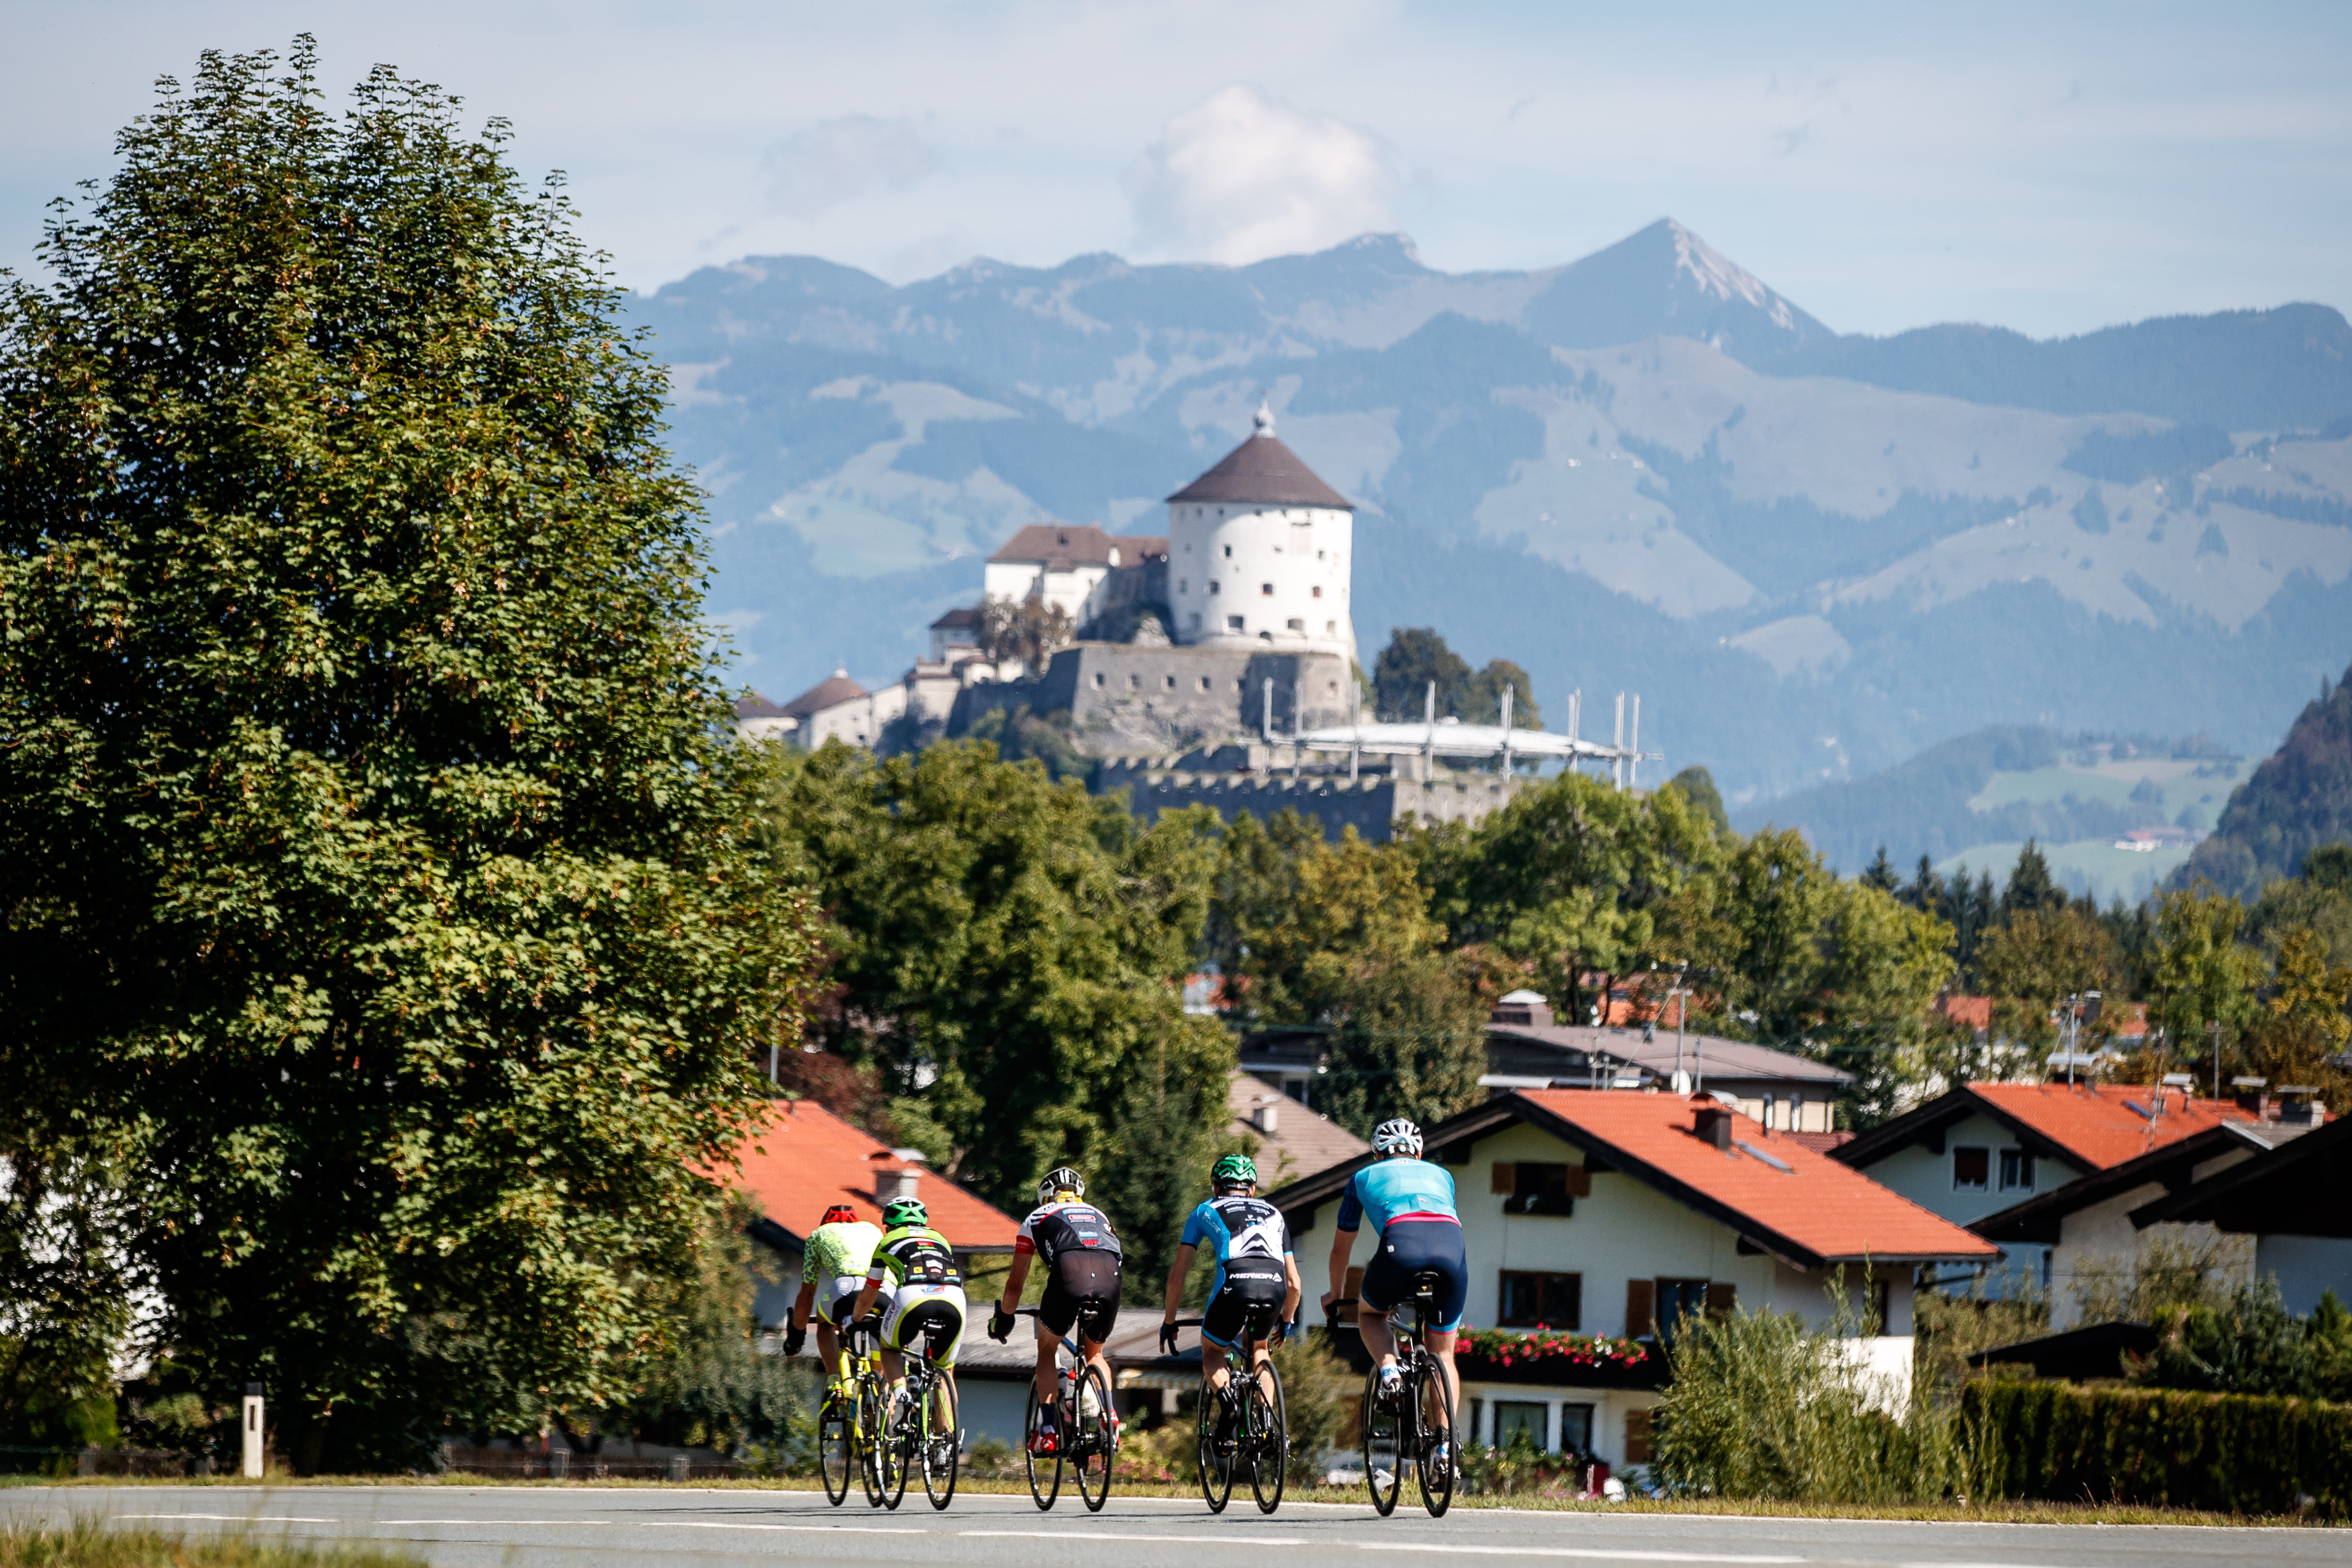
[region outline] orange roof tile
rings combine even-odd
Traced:
[[[856,1209],[861,1218],[880,1223],[875,1180],[877,1173],[912,1168],[885,1146],[812,1100],[773,1101],[738,1152],[741,1173],[719,1172],[719,1180],[756,1199],[768,1217],[798,1242],[813,1231],[826,1206],[844,1202]],[[927,1172],[919,1179],[917,1195],[928,1206],[932,1225],[959,1250],[1011,1250],[1019,1221],[939,1174]]]
[[[1970,1083],[1965,1090],[2072,1155],[2088,1170],[2105,1169],[2227,1121],[2252,1121],[2255,1119],[2231,1101],[2184,1097],[2179,1090],[2163,1090],[2162,1116],[2152,1121],[2127,1108],[2127,1101],[2155,1110],[2158,1090],[2147,1086]]]
[[[1732,1111],[1733,1152],[1721,1152],[1694,1132],[1696,1111],[1717,1102],[1667,1094],[1544,1089],[1497,1098],[1525,1101],[1577,1130],[1614,1166],[1700,1208],[1769,1248],[1777,1237],[1794,1244],[1795,1261],[1969,1259],[1997,1257],[1998,1248],[1855,1171],[1787,1136],[1768,1135],[1760,1123]],[[1788,1168],[1778,1170],[1760,1154]]]

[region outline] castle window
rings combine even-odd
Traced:
[[[1221,591],[1221,584],[1213,579],[1207,583],[1207,593],[1212,595],[1217,595]]]
[[[1106,685],[1106,676],[1101,672],[1096,672],[1093,678],[1093,683],[1096,688],[1100,689]]]
[[[1231,545],[1229,544],[1223,547],[1223,552],[1225,558],[1231,558],[1233,552]]]
[[[1169,674],[1164,677],[1165,689],[1172,690],[1176,688],[1176,677],[1172,674]],[[1196,630],[1200,627],[1200,617],[1197,614],[1192,617],[1192,627]]]
[[[1189,594],[1189,579],[1180,579],[1179,591],[1181,595]]]
[[[1293,617],[1287,620],[1286,626],[1288,630],[1303,634],[1305,623],[1301,618]]]
[[[1326,557],[1326,552],[1318,550],[1317,558],[1318,562],[1324,561]]]
[[[1275,586],[1271,582],[1262,584],[1262,595],[1266,596],[1273,596],[1275,593]]]
[[[1210,691],[1212,688],[1212,678],[1205,676],[1200,678],[1200,688],[1204,692]]]
[[[1317,584],[1311,588],[1311,597],[1318,598],[1322,596],[1322,585]]]
[[[1127,679],[1128,688],[1131,690],[1139,689],[1139,676],[1130,673]]]
[[[1244,629],[1244,618],[1240,615],[1226,616],[1226,626],[1228,630],[1238,632]]]
[[[1339,689],[1337,682],[1333,681],[1327,684],[1327,695],[1336,698]]]
[[[1327,634],[1331,635],[1336,635],[1336,621],[1327,621],[1326,625]]]

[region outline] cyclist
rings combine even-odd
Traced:
[[[889,1296],[878,1329],[884,1373],[893,1389],[904,1380],[904,1352],[919,1349],[940,1368],[950,1384],[967,1311],[960,1272],[947,1239],[929,1225],[926,1205],[913,1198],[894,1199],[884,1209],[885,1230],[874,1251],[866,1280],[847,1321],[863,1323],[886,1289]]]
[[[1360,1280],[1357,1321],[1365,1350],[1375,1359],[1383,1393],[1395,1394],[1402,1384],[1388,1314],[1408,1300],[1416,1273],[1433,1269],[1441,1276],[1427,1346],[1443,1372],[1449,1412],[1460,1387],[1454,1363],[1454,1333],[1465,1311],[1468,1282],[1466,1257],[1452,1179],[1441,1167],[1420,1160],[1423,1142],[1419,1129],[1409,1120],[1394,1119],[1376,1126],[1372,1141],[1375,1159],[1353,1176],[1340,1203],[1329,1262],[1329,1288],[1321,1300],[1328,1311],[1343,1286],[1358,1229],[1365,1215],[1370,1215],[1377,1237],[1376,1250]]]
[[[1200,1204],[1187,1219],[1167,1281],[1160,1342],[1167,1354],[1175,1352],[1177,1334],[1174,1323],[1196,1248],[1205,1244],[1214,1247],[1214,1272],[1202,1318],[1201,1354],[1205,1383],[1220,1400],[1219,1437],[1229,1438],[1240,1404],[1231,1389],[1226,1353],[1245,1331],[1255,1342],[1254,1364],[1263,1368],[1270,1343],[1277,1341],[1297,1308],[1303,1289],[1284,1219],[1278,1208],[1255,1196],[1257,1169],[1248,1156],[1230,1154],[1216,1160],[1211,1173],[1213,1196]]]
[[[1078,1171],[1063,1165],[1049,1173],[1037,1186],[1038,1206],[1022,1222],[1003,1292],[987,1331],[1000,1343],[1008,1340],[1033,1257],[1042,1258],[1050,1271],[1037,1317],[1035,1384],[1039,1408],[1039,1430],[1033,1446],[1034,1452],[1052,1455],[1059,1448],[1055,1347],[1076,1327],[1086,1360],[1101,1369],[1107,1383],[1111,1373],[1102,1355],[1103,1343],[1115,1323],[1121,1290],[1119,1244],[1106,1215],[1083,1201],[1087,1184]],[[1116,1422],[1116,1412],[1105,1412],[1107,1419]]]
[[[844,1203],[828,1206],[817,1228],[810,1234],[803,1253],[803,1280],[782,1348],[787,1355],[798,1355],[806,1337],[806,1328],[814,1303],[820,1357],[831,1383],[838,1386],[847,1379],[841,1361],[838,1331],[852,1320],[841,1313],[859,1295],[882,1231],[873,1224],[860,1220],[856,1210]]]

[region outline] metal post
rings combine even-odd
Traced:
[[[1631,755],[1627,758],[1627,787],[1629,791],[1637,789],[1638,763],[1640,759],[1639,742],[1640,696],[1636,693],[1633,699],[1631,730],[1629,740]]]
[[[1580,760],[1577,754],[1573,743],[1580,740],[1580,689],[1572,689],[1569,701],[1569,736],[1572,743],[1567,765],[1570,771],[1575,771],[1579,767]]]
[[[1262,738],[1270,748],[1273,738],[1271,723],[1272,696],[1274,682],[1270,677],[1263,681]]]
[[[1625,737],[1625,694],[1622,691],[1616,695],[1612,746],[1612,784],[1621,793],[1625,787],[1624,775],[1623,748]]]
[[[1501,692],[1501,726],[1503,733],[1501,751],[1502,773],[1507,778],[1511,772],[1510,739],[1513,712],[1514,689],[1507,683]]]
[[[241,1475],[248,1479],[260,1479],[264,1472],[265,1426],[263,1384],[255,1382],[247,1384],[242,1403],[242,1454]]]
[[[772,1085],[780,1083],[780,1046],[778,1042],[772,1041],[769,1066],[769,1075]]]
[[[1432,680],[1427,685],[1425,696],[1425,723],[1426,727],[1422,780],[1425,784],[1433,781],[1434,721],[1435,681]]]
[[[2212,1036],[2213,1092],[2214,1098],[2218,1102],[2221,1062],[2220,1020],[2216,1018],[2208,1025]]]

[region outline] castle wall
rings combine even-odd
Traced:
[[[1040,712],[1071,711],[1075,739],[1097,755],[1180,750],[1201,743],[1256,735],[1261,731],[1265,680],[1275,681],[1273,724],[1276,734],[1348,722],[1352,673],[1345,658],[1336,654],[1210,647],[1148,647],[1127,644],[1086,643],[1055,654],[1031,704]]]
[[[1475,823],[1536,781],[1494,774],[1442,775],[1433,783],[1381,775],[1354,782],[1330,774],[1307,774],[1297,779],[1279,773],[1203,773],[1173,770],[1164,758],[1110,759],[1097,771],[1093,793],[1129,792],[1130,812],[1148,826],[1166,811],[1208,805],[1229,823],[1245,812],[1263,821],[1286,807],[1320,824],[1326,839],[1337,840],[1350,827],[1370,842],[1389,842],[1400,816],[1428,826],[1452,821]]]

